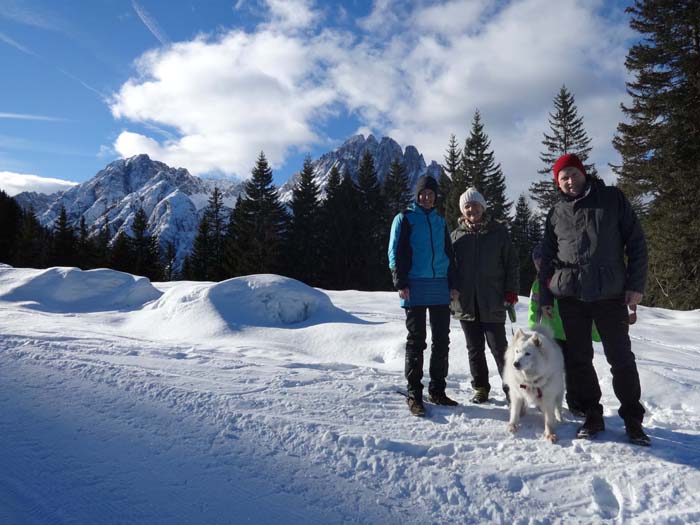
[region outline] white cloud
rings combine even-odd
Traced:
[[[265,0],[271,16],[270,26],[280,30],[292,30],[310,28],[320,17],[319,13],[314,9],[312,0]]]
[[[9,195],[12,196],[25,191],[35,192],[48,194],[69,189],[78,183],[57,179],[28,174],[23,174],[6,171],[0,171],[0,188]]]
[[[273,165],[280,166],[292,150],[324,142],[323,120],[341,108],[359,117],[361,128],[392,136],[403,145],[414,144],[428,159],[441,161],[451,132],[462,142],[466,138],[475,109],[479,108],[498,160],[502,164],[513,199],[539,176],[541,142],[554,97],[563,83],[573,92],[594,146],[593,159],[605,175],[607,163],[617,158],[609,142],[621,117],[618,104],[626,98],[624,58],[630,33],[621,17],[604,19],[596,13],[603,1],[569,0],[555,3],[548,0],[515,0],[495,3],[484,0],[403,3],[396,0],[375,0],[371,14],[357,22],[360,31],[353,33],[330,27],[311,33],[307,30],[320,19],[311,1],[297,0],[289,10],[280,0],[265,0],[270,19],[251,33],[236,30],[211,38],[203,37],[146,54],[137,62],[140,75],[125,84],[111,102],[113,116],[145,124],[164,125],[177,131],[176,137],[161,141],[126,129],[114,145],[123,156],[144,152],[166,162],[199,172],[218,171],[247,177],[259,151],[263,149]]]
[[[312,123],[335,98],[335,94],[314,79],[316,64],[304,43],[298,39],[267,30],[254,34],[231,32],[213,41],[201,39],[146,54],[137,65],[143,78],[127,82],[113,99],[112,110],[115,117],[164,124],[179,131],[181,137],[160,143],[151,138],[125,131],[117,140],[114,148],[124,156],[147,153],[162,161],[187,167],[194,173],[217,171],[247,177],[258,154],[263,149],[272,165],[280,165],[290,149],[316,142],[318,137]]]

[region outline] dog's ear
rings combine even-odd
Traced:
[[[542,346],[542,342],[540,338],[539,334],[535,333],[535,334],[532,339],[533,344],[537,347],[539,348]]]
[[[514,341],[519,341],[523,339],[524,339],[524,333],[521,328],[518,328],[515,333],[514,337]]]

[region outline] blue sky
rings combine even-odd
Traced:
[[[0,0],[0,62],[5,73],[0,84],[0,187],[12,194],[23,189],[50,191],[87,180],[110,161],[140,153],[198,174],[247,178],[259,151],[264,150],[273,166],[278,185],[299,169],[306,154],[316,158],[357,132],[391,136],[403,146],[414,144],[428,161],[441,161],[451,133],[464,143],[475,109],[479,109],[513,198],[536,180],[541,142],[554,97],[563,83],[573,92],[594,145],[593,158],[606,180],[614,180],[606,164],[619,161],[610,141],[622,116],[618,105],[626,99],[624,58],[633,37],[624,10],[626,3],[597,0],[499,0],[407,1],[390,0],[327,2],[308,0],[25,0]]]

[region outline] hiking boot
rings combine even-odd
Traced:
[[[642,446],[651,446],[651,441],[644,431],[640,422],[636,420],[625,420],[625,427],[627,436],[630,443]]]
[[[453,406],[457,406],[458,402],[450,398],[443,392],[439,393],[430,393],[428,398],[431,403],[438,405]]]
[[[584,423],[577,431],[576,438],[581,439],[591,439],[605,428],[603,416],[597,411],[588,411],[586,414]]]
[[[487,389],[479,387],[477,387],[473,396],[470,401],[476,404],[480,404],[484,403],[488,401],[488,395],[489,393]]]
[[[412,415],[419,417],[423,417],[427,414],[421,398],[408,397],[407,402],[409,409]]]

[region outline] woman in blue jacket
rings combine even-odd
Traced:
[[[432,339],[430,365],[429,401],[435,404],[453,406],[458,403],[445,395],[448,361],[450,313],[449,306],[451,298],[459,297],[455,287],[455,266],[451,243],[445,220],[435,209],[438,185],[434,177],[424,176],[418,180],[415,191],[416,202],[395,217],[392,224],[388,252],[389,266],[392,272],[394,286],[398,291],[402,306],[405,310],[408,333],[406,345],[405,370],[408,394],[407,401],[411,414],[424,417],[425,411],[422,398],[423,354],[426,347],[426,311],[429,312]]]

